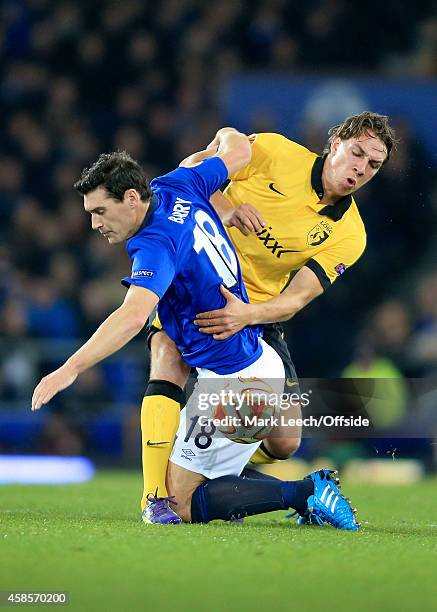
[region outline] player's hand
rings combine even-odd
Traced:
[[[225,133],[230,132],[234,132],[239,133],[237,132],[239,131],[234,128],[230,127],[225,127],[218,130],[213,140],[208,144],[207,149],[213,149],[218,150],[219,146],[220,146],[221,138]]]
[[[68,362],[63,365],[63,366],[41,379],[41,380],[35,389],[32,398],[32,411],[39,410],[44,405],[48,403],[57,393],[71,385],[77,378],[78,374]]]
[[[194,322],[202,333],[212,335],[215,340],[224,340],[235,334],[246,326],[251,324],[252,312],[252,305],[243,302],[235,296],[227,289],[222,285],[220,289],[227,302],[225,306],[221,309],[197,314]]]
[[[224,221],[224,225],[228,227],[235,227],[247,237],[252,232],[260,232],[265,227],[266,223],[260,212],[249,203],[244,203],[235,208]]]
[[[197,165],[206,159],[213,157],[217,153],[217,148],[209,148],[204,150],[196,152],[187,157],[179,163],[179,167],[192,167]]]

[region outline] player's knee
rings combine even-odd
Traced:
[[[298,438],[291,438],[287,440],[287,443],[285,448],[288,457],[292,455],[297,452],[297,451],[300,447],[301,443],[301,437],[296,437]]]
[[[151,368],[150,379],[168,380],[183,387],[185,385],[190,369],[188,365],[182,360],[180,353],[175,344],[162,330],[154,334],[151,340]]]
[[[264,445],[271,455],[278,459],[287,459],[292,455],[299,449],[301,441],[301,437],[295,437],[291,438],[278,438],[266,440],[264,441]]]

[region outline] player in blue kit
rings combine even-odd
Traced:
[[[223,307],[223,285],[241,300],[248,301],[236,255],[218,216],[209,202],[210,197],[228,177],[249,162],[251,154],[249,140],[242,134],[225,128],[218,133],[218,149],[214,156],[194,168],[180,168],[151,182],[150,187],[139,165],[124,152],[101,155],[94,165],[84,171],[75,187],[84,197],[84,209],[91,214],[92,229],[99,231],[112,244],[125,241],[132,264],[131,275],[122,281],[128,288],[125,300],[100,326],[89,340],[59,368],[41,380],[33,393],[32,410],[38,410],[59,392],[72,384],[79,374],[121,348],[142,329],[157,304],[161,322],[166,332],[175,342],[187,363],[198,368],[199,378],[246,377],[277,379],[282,390],[284,375],[283,364],[277,353],[260,339],[260,329],[248,327],[223,342],[199,332],[193,322],[198,311]],[[239,445],[227,439],[215,440],[217,461],[208,473],[210,479],[228,473],[238,477],[257,445]],[[143,511],[143,521],[164,524],[182,522],[170,506],[170,499],[156,495],[148,498]],[[155,429],[163,434],[159,412],[142,419],[142,447],[173,444],[175,430],[164,432],[165,440],[156,440]],[[306,512],[306,500],[316,495],[316,485],[309,479],[295,482],[288,488],[287,505],[302,513]],[[181,390],[174,385],[175,404],[182,403]],[[150,381],[149,386],[159,387],[162,381]],[[172,460],[177,467],[177,459]]]
[[[227,169],[220,157],[213,157],[196,168],[180,168],[151,182],[153,194],[144,220],[136,233],[127,240],[127,250],[132,262],[131,276],[121,281],[127,286],[143,287],[155,293],[160,299],[158,310],[160,319],[167,333],[177,345],[185,362],[191,366],[208,368],[219,374],[227,374],[248,366],[257,360],[263,352],[259,342],[260,327],[248,327],[235,337],[223,343],[206,341],[193,323],[196,316],[195,305],[221,305],[225,301],[218,289],[222,283],[233,293],[245,302],[249,302],[243,282],[236,254],[216,212],[209,202],[209,196],[225,182],[228,176]]]
[[[195,168],[179,168],[149,184],[140,166],[125,153],[102,154],[91,168],[85,170],[75,187],[84,197],[84,209],[91,214],[92,229],[100,232],[112,245],[125,241],[132,264],[131,276],[121,281],[130,288],[122,305],[104,321],[89,341],[60,368],[42,380],[35,390],[32,402],[33,409],[38,409],[58,392],[72,384],[80,373],[121,348],[141,330],[159,301],[159,315],[169,335],[175,342],[189,364],[223,374],[239,371],[257,361],[263,353],[257,328],[247,328],[226,343],[215,341],[200,333],[193,322],[198,309],[222,307],[226,302],[219,289],[222,284],[242,300],[247,301],[247,296],[241,277],[240,267],[233,248],[215,211],[209,202],[210,195],[233,173],[248,163],[252,149],[246,135],[225,129],[221,131],[219,149],[216,156]],[[162,431],[160,414],[150,414],[142,421],[143,447],[149,444],[158,452],[162,443],[172,446],[179,419],[180,404],[184,404],[182,390],[173,384],[174,405],[170,407],[177,413],[176,427],[170,431]],[[159,388],[160,381],[152,381],[152,386]],[[159,436],[154,433],[155,425]]]

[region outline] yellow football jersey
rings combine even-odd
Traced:
[[[292,274],[306,265],[316,274],[324,289],[331,285],[346,269],[356,262],[365,249],[366,241],[365,229],[355,202],[351,196],[346,196],[330,207],[319,203],[323,195],[322,174],[324,159],[300,145],[278,134],[263,133],[251,135],[252,147],[252,158],[250,164],[233,175],[225,193],[234,207],[244,203],[251,203],[262,214],[267,225],[261,232],[244,236],[236,227],[227,229],[237,252],[250,301],[254,303],[264,301],[279,294],[283,290]]]

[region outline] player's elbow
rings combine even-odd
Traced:
[[[130,285],[124,301],[120,308],[123,324],[134,335],[140,331],[147,322],[150,315],[159,300],[158,294],[146,288],[140,286]]]
[[[146,319],[145,321],[140,318],[134,318],[127,321],[124,327],[124,332],[128,337],[133,338],[139,334],[146,324],[148,320]]]
[[[148,323],[149,315],[142,312],[139,312],[134,315],[132,322],[133,330],[137,330],[137,333],[142,330],[144,326]]]
[[[312,294],[299,294],[294,301],[293,310],[296,313],[303,309],[314,297]]]
[[[312,292],[310,293],[305,292],[293,294],[285,305],[283,315],[278,321],[285,321],[290,319],[296,315],[300,311],[316,297],[320,294]]]
[[[126,307],[123,308],[124,312],[124,317],[126,330],[132,335],[136,335],[141,331],[148,321],[149,315],[143,311],[136,309]]]
[[[292,315],[296,314],[306,306],[314,299],[323,292],[323,288],[319,291],[315,292],[314,291],[297,294],[293,302]]]

